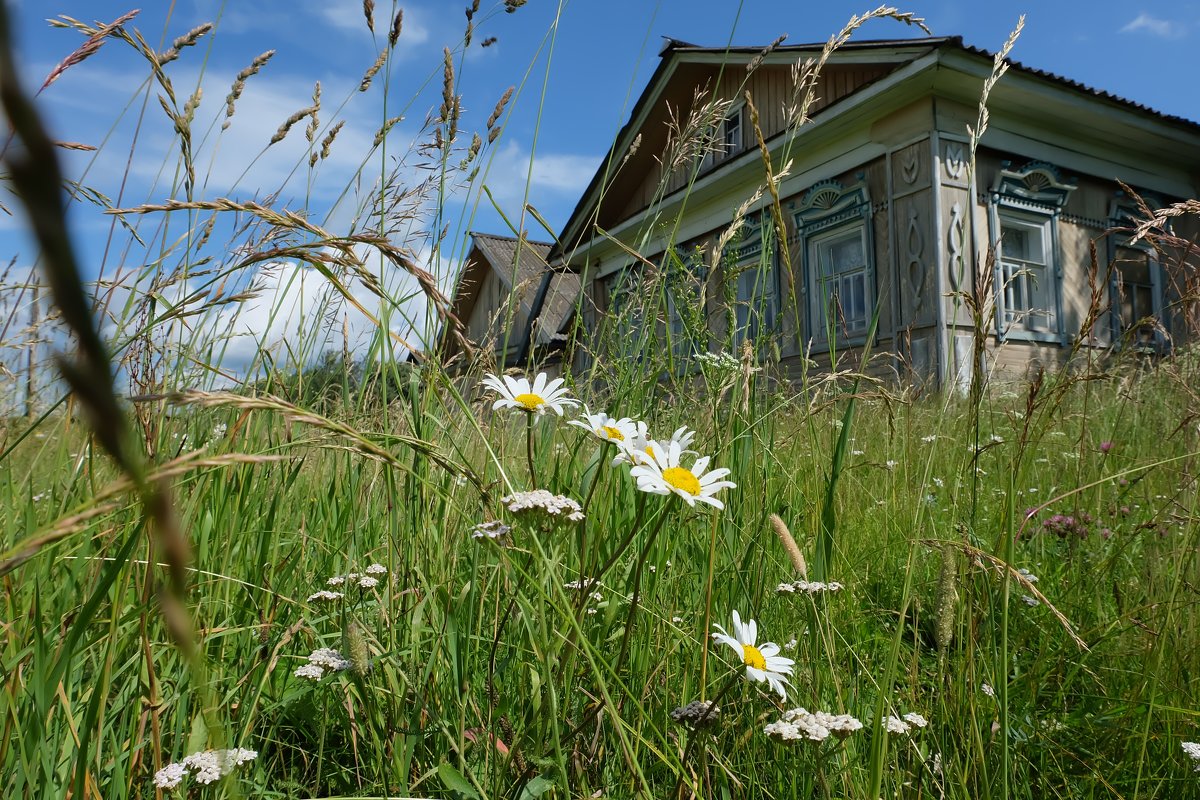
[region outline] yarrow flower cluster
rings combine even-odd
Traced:
[[[213,783],[231,773],[237,768],[258,757],[257,751],[241,748],[201,751],[189,755],[181,762],[171,763],[156,772],[154,778],[155,787],[162,789],[173,789],[179,786],[190,770],[198,783],[205,784]]]
[[[700,364],[716,371],[733,373],[740,372],[743,368],[742,362],[735,356],[726,352],[706,352],[695,355],[694,360]],[[748,368],[750,372],[761,372],[761,367],[753,366]]]
[[[843,589],[844,585],[838,582],[828,582],[797,580],[798,581],[780,583],[775,590],[779,594],[785,594],[800,593],[814,595],[829,592],[836,592]]]
[[[673,709],[670,713],[671,720],[679,724],[699,728],[707,727],[713,724],[719,719],[721,711],[719,706],[714,706],[712,701],[701,701],[697,700],[689,703],[684,706]]]
[[[811,712],[801,707],[785,711],[779,720],[765,726],[764,731],[768,736],[784,743],[806,742],[821,742],[832,736],[843,739],[864,727],[859,720],[848,714],[833,715],[822,711]]]
[[[519,492],[503,497],[501,501],[511,513],[535,512],[574,522],[581,522],[584,518],[581,506],[573,499],[560,495],[556,495],[544,489],[532,490],[534,491]]]
[[[339,587],[347,585],[356,586],[362,589],[368,589],[377,587],[379,583],[379,576],[387,574],[387,568],[380,564],[374,563],[365,569],[363,573],[354,572],[331,577],[325,582],[328,587]],[[340,594],[335,592],[333,594]]]
[[[324,590],[320,590],[308,596],[307,601],[312,603],[335,602],[344,598],[344,593],[335,591]]]
[[[757,625],[754,619],[747,620],[743,625],[737,610],[732,613],[732,636],[721,626],[717,624],[712,625],[716,631],[712,636],[715,641],[726,644],[734,650],[745,667],[745,674],[748,679],[758,682],[765,682],[772,690],[777,691],[782,699],[786,699],[787,677],[792,672],[794,660],[779,656],[780,646],[772,642],[765,642],[761,646],[757,645]]]
[[[477,539],[499,540],[505,538],[511,531],[511,526],[505,524],[497,520],[476,524],[472,530],[471,537]]]
[[[331,648],[319,648],[311,653],[308,657],[307,663],[297,668],[293,674],[297,677],[317,681],[321,680],[327,672],[340,672],[351,668],[352,664],[348,659],[344,658],[340,652]]]
[[[1183,742],[1182,747],[1186,755],[1192,759],[1195,771],[1200,772],[1200,743],[1192,742]]]
[[[893,734],[902,734],[909,733],[912,728],[925,728],[928,724],[928,720],[919,713],[911,712],[899,717],[890,714],[885,720],[884,727],[887,732]]]

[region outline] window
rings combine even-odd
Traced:
[[[752,231],[743,242],[732,249],[733,263],[731,269],[736,275],[736,295],[734,308],[735,326],[733,341],[736,346],[747,340],[758,341],[769,334],[775,325],[778,309],[778,279],[773,248],[763,246],[764,231],[769,236],[769,222],[765,217],[760,225],[747,223],[748,229]]]
[[[732,106],[725,116],[714,128],[711,132],[711,140],[702,161],[701,169],[706,170],[735,154],[743,151],[743,122],[744,104],[740,102]]]
[[[1003,162],[989,198],[989,216],[992,246],[995,253],[995,284],[997,337],[1002,340],[1011,337],[1066,344],[1061,312],[1062,266],[1059,255],[1057,221],[1074,186],[1061,180],[1056,167],[1040,162],[1032,162],[1019,169],[1011,169],[1008,162]]]
[[[1109,287],[1113,340],[1115,344],[1132,346],[1139,349],[1158,349],[1166,346],[1164,307],[1161,270],[1157,255],[1152,248],[1143,244],[1129,244],[1129,232],[1138,223],[1139,211],[1127,199],[1120,196],[1110,212],[1110,226],[1116,230],[1109,235],[1109,259],[1111,267]],[[1145,198],[1151,208],[1165,207],[1166,203],[1157,198]]]
[[[686,371],[693,355],[707,350],[706,328],[707,324],[705,310],[702,306],[703,298],[702,287],[707,276],[702,257],[695,253],[683,256],[672,250],[664,258],[663,262],[666,275],[667,335],[677,371]]]
[[[869,194],[860,174],[858,183],[848,187],[835,180],[823,181],[810,188],[794,213],[799,251],[803,259],[806,329],[808,338],[818,342],[839,341],[853,343],[866,335],[875,309],[874,258]]]
[[[1000,230],[1000,244],[997,255],[999,270],[997,292],[1000,298],[1001,320],[1004,329],[1023,328],[1027,330],[1054,333],[1058,332],[1056,308],[1054,261],[1052,254],[1050,229],[1051,219],[1003,210],[999,211]]]
[[[646,309],[644,299],[638,295],[641,282],[640,270],[627,267],[607,277],[605,283],[607,301],[608,319],[615,321],[613,331],[615,338],[611,345],[620,354],[630,355],[636,353],[640,355],[645,346],[642,341]]]
[[[841,335],[851,337],[865,333],[870,318],[866,227],[861,220],[811,238],[809,258],[815,290],[811,292],[809,314],[815,331],[827,336],[831,323],[835,332]]]

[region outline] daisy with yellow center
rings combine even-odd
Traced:
[[[677,440],[664,444],[652,441],[647,446],[647,455],[637,461],[630,474],[637,482],[637,489],[650,493],[665,495],[676,494],[693,507],[698,501],[723,510],[724,504],[714,496],[720,489],[737,487],[735,483],[724,479],[731,471],[726,468],[706,471],[710,461],[709,457],[698,457],[689,469],[681,465],[682,447]]]
[[[489,374],[483,378],[482,384],[500,395],[493,405],[494,410],[504,407],[515,408],[528,413],[544,414],[549,409],[562,416],[565,407],[577,405],[578,401],[570,398],[566,389],[562,388],[563,378],[548,380],[546,373],[539,373],[531,384],[526,377],[516,378],[505,375],[499,377]]]
[[[621,447],[636,435],[636,423],[628,418],[615,419],[602,412],[591,414],[585,406],[580,419],[572,420],[567,424],[582,428],[588,431],[597,438],[605,442],[609,442]]]
[[[653,440],[649,437],[648,426],[645,422],[634,423],[634,433],[624,441],[617,456],[613,459],[612,466],[617,466],[621,464],[641,464],[651,459],[649,446]],[[678,443],[683,454],[694,454],[694,451],[688,449],[696,433],[681,425],[672,435],[671,439],[663,443],[664,447],[674,443]]]
[[[757,625],[753,619],[742,622],[737,609],[732,613],[733,623],[731,636],[721,625],[713,624],[716,632],[712,634],[714,640],[728,645],[733,649],[744,666],[746,677],[752,681],[768,683],[769,688],[779,693],[781,699],[786,700],[787,676],[792,673],[794,661],[790,659],[779,656],[780,646],[772,642],[766,642],[761,645],[757,645]]]

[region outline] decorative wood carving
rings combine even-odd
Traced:
[[[923,264],[924,240],[919,222],[919,214],[915,206],[909,206],[908,221],[904,240],[905,252],[905,270],[913,296],[914,317],[918,315],[923,309],[925,297],[924,293],[926,274]]]
[[[911,185],[915,183],[919,173],[920,161],[919,150],[914,147],[908,149],[907,153],[902,157],[901,164],[901,175],[906,184]]]
[[[944,163],[946,174],[949,179],[957,181],[962,179],[966,169],[965,146],[960,142],[947,142],[944,151]]]
[[[961,204],[956,201],[951,209],[949,224],[947,232],[947,255],[948,259],[947,268],[951,286],[954,291],[961,291],[959,268],[961,264],[965,236],[964,231],[964,216]]]

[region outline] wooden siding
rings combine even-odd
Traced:
[[[746,82],[744,69],[730,66],[718,77],[719,70],[714,66],[696,74],[697,82],[685,86],[681,80],[673,81],[660,106],[650,117],[642,130],[643,140],[639,150],[657,145],[657,149],[649,151],[642,164],[640,184],[628,193],[615,219],[625,219],[651,205],[656,198],[670,194],[686,187],[695,170],[693,163],[671,171],[664,183],[663,155],[667,145],[667,130],[671,118],[666,112],[666,103],[671,104],[676,119],[685,121],[693,109],[692,86],[709,86],[710,97],[740,102],[745,91],[749,91],[759,114],[764,137],[769,139],[783,132],[787,123],[787,107],[793,103],[793,87],[790,66],[763,66]],[[815,102],[810,113],[813,117],[824,108],[886,74],[892,65],[860,65],[852,67],[826,67],[818,83]],[[728,160],[757,146],[749,114],[743,117],[741,148],[716,161],[708,170],[715,169]]]

